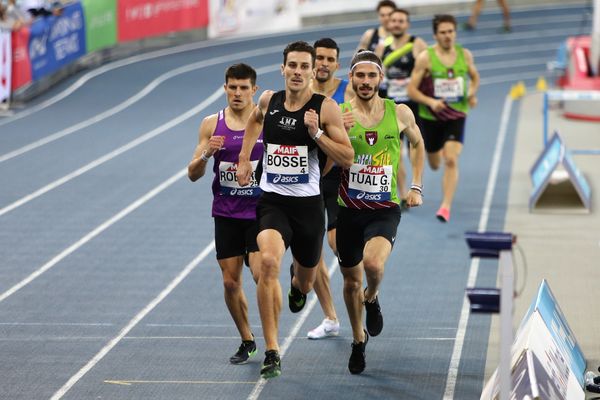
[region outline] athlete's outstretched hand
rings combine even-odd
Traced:
[[[304,123],[307,128],[308,128],[308,132],[311,137],[314,137],[317,133],[319,129],[319,116],[314,109],[309,109],[311,110],[306,111],[304,117]]]
[[[344,127],[346,131],[347,132],[354,127],[355,123],[355,120],[353,114],[351,110],[347,110],[342,113],[342,118]]]
[[[243,187],[249,185],[250,183],[252,172],[252,166],[250,161],[240,161],[237,166],[236,177],[239,185]]]
[[[422,205],[423,202],[422,195],[416,191],[412,190],[409,190],[406,197],[407,205],[410,207],[416,207]]]

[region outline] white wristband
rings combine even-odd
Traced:
[[[322,135],[324,133],[322,129],[318,129],[318,130],[314,137],[313,136],[313,140],[318,141],[319,139]]]
[[[208,151],[204,150],[200,157],[200,159],[206,162],[207,162],[211,159],[208,157],[206,157],[207,152]]]

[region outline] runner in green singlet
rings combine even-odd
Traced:
[[[352,374],[359,374],[365,369],[365,350],[369,335],[377,336],[383,328],[383,319],[378,300],[378,291],[383,275],[385,263],[391,252],[400,218],[399,198],[397,191],[397,173],[400,156],[400,134],[404,133],[411,143],[412,185],[406,199],[409,207],[422,205],[422,174],[424,162],[424,147],[420,131],[410,108],[403,104],[395,104],[392,100],[379,98],[378,90],[383,77],[381,60],[371,51],[357,52],[352,61],[349,76],[356,97],[342,105],[344,124],[355,153],[354,161],[350,168],[342,170],[338,201],[340,205],[337,237],[338,259],[344,279],[344,297],[353,333],[352,352],[347,366]],[[366,331],[362,323],[363,303],[366,310]],[[366,276],[367,288],[362,291],[363,269]]]
[[[418,56],[408,86],[408,95],[419,104],[419,112],[423,137],[430,167],[434,170],[438,169],[443,161],[444,169],[442,185],[443,199],[435,216],[442,222],[449,222],[450,212],[459,177],[458,160],[463,146],[465,121],[469,109],[476,106],[480,78],[470,51],[456,43],[456,19],[451,15],[436,15],[433,20],[433,30],[436,43]]]

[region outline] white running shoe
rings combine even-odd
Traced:
[[[307,335],[309,339],[320,339],[333,336],[338,336],[339,332],[339,321],[334,321],[328,318],[325,318],[320,325],[313,330],[309,331]]]

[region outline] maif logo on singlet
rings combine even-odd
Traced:
[[[307,146],[269,144],[267,146],[267,152],[265,168],[267,175],[267,182],[275,184],[296,184],[309,182],[308,150]]]
[[[391,199],[392,165],[375,166],[371,165],[353,164],[350,169],[348,178],[348,194],[350,198],[366,201],[387,201]]]
[[[377,141],[378,137],[378,135],[377,131],[366,131],[365,134],[365,138],[367,142],[370,146],[374,146]]]
[[[219,164],[219,179],[221,190],[220,189],[221,194],[225,196],[248,197],[256,197],[261,194],[261,190],[258,186],[258,183],[256,179],[256,169],[258,164],[258,160],[251,161],[252,169],[252,173],[249,186],[241,187],[238,183],[236,175],[238,163],[221,161]]]

